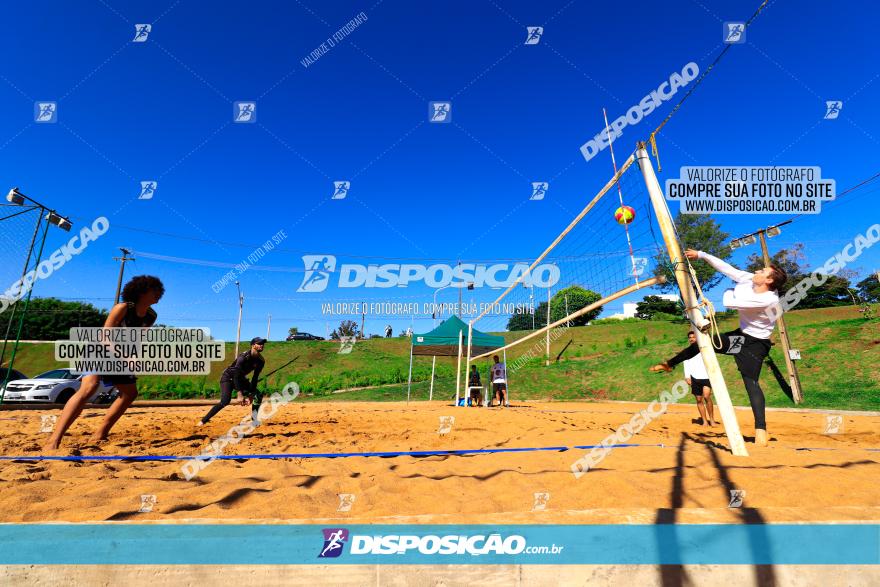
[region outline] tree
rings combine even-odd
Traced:
[[[343,337],[358,337],[359,331],[358,324],[352,320],[342,320],[338,329],[334,330],[333,331],[330,336],[331,340],[339,340]]]
[[[575,285],[562,289],[551,298],[550,307],[550,321],[555,322],[601,299],[601,295],[596,292]],[[528,309],[512,314],[507,325],[507,331],[538,329],[547,325],[547,301],[542,301],[534,308],[534,314]],[[589,312],[570,321],[570,326],[582,326],[594,319],[602,312],[602,305]]]
[[[108,316],[108,312],[97,308],[87,303],[62,301],[55,298],[32,298],[25,313],[21,335],[21,339],[28,340],[45,340],[68,339],[71,327],[102,327]],[[23,302],[19,302],[18,312],[23,311],[24,306]],[[17,312],[13,327],[17,326],[19,314]],[[12,330],[10,335],[14,336],[16,330]]]
[[[810,288],[797,306],[800,309],[820,308],[853,305],[857,303],[853,298],[850,289],[850,281],[844,276],[840,275],[828,276],[827,281],[822,285]]]
[[[643,301],[637,303],[636,310],[636,317],[643,320],[651,320],[656,314],[660,313],[670,315],[679,315],[679,305],[674,301],[664,299],[654,295],[644,297]]]
[[[551,299],[551,322],[555,322],[601,299],[601,295],[594,291],[588,290],[580,286],[574,285],[558,291]],[[600,306],[570,321],[570,326],[582,326],[598,317],[604,307]],[[539,311],[538,316],[543,316],[546,322],[546,307],[542,315]]]
[[[823,284],[809,288],[796,307],[800,309],[822,308],[848,305],[854,303],[850,290],[851,286],[850,279],[854,278],[856,274],[849,270],[842,270],[836,275],[829,275]],[[809,264],[805,262],[804,243],[796,243],[791,247],[779,251],[770,257],[770,263],[783,269],[789,278],[781,289],[778,294],[783,295],[794,287],[811,273]],[[753,252],[749,257],[746,271],[754,272],[765,267],[763,256]]]
[[[290,327],[289,330],[289,335],[292,336],[298,333],[298,327]]]
[[[532,311],[528,308],[523,308],[522,311],[518,311],[511,315],[507,325],[507,331],[526,330],[531,330],[534,328],[539,328],[546,325],[547,302],[540,302],[534,311],[534,321]]]
[[[676,217],[674,222],[682,247],[700,250],[724,260],[731,256],[731,249],[723,243],[728,239],[729,234],[722,231],[720,226],[707,214],[685,214],[679,213]],[[663,293],[677,289],[677,283],[669,262],[668,254],[665,250],[655,256],[656,265],[654,271],[655,276],[665,276],[667,280],[665,284],[657,286]],[[707,263],[703,262],[693,262],[692,265],[702,289],[707,291],[718,284],[723,276]]]
[[[779,293],[783,295],[800,281],[807,276],[809,266],[805,263],[806,257],[803,243],[796,243],[788,249],[782,249],[770,257],[771,264],[778,266],[786,272],[788,278],[785,284],[781,289]],[[745,270],[750,272],[754,272],[765,267],[763,256],[754,252],[748,258],[748,264]]]
[[[880,303],[880,280],[877,275],[872,274],[856,284],[855,288],[857,289],[859,297],[866,303]]]

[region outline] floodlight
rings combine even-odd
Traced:
[[[773,237],[778,236],[781,232],[780,228],[778,226],[774,226],[767,229],[766,233],[768,237]]]
[[[63,230],[69,231],[72,225],[69,220],[55,213],[50,211],[45,218],[49,223],[57,226]]]
[[[741,239],[742,243],[743,246],[755,244],[756,243],[756,239],[754,235],[749,235]]]
[[[18,191],[18,188],[12,188],[9,192],[6,197],[7,201],[14,205],[23,205],[25,199],[23,195]]]

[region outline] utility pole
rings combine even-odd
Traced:
[[[365,306],[362,312],[362,319],[360,333],[362,341],[364,338],[365,316],[366,307]]]
[[[123,247],[119,248],[122,253],[122,257],[114,257],[113,259],[121,262],[114,304],[118,304],[120,300],[121,289],[124,271],[124,266],[127,261],[134,261],[134,257],[128,257],[131,253],[131,251]]]
[[[240,286],[240,282],[236,280],[235,285],[237,286],[238,294],[238,303],[239,307],[238,314],[238,320],[235,351],[235,356],[238,356],[240,340],[240,335],[242,315],[243,303],[244,298],[241,292]]]
[[[781,313],[776,323],[777,323],[785,361],[789,377],[789,381],[795,403],[802,403],[803,399],[802,391],[796,364],[791,355],[791,345],[786,326],[784,317]],[[766,228],[758,231],[765,267],[770,267],[770,259],[766,239]]]
[[[267,333],[266,339],[268,341],[270,337],[271,321],[271,314],[268,314]]]

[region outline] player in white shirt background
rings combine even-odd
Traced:
[[[686,249],[685,256],[690,260],[702,259],[736,283],[735,287],[725,291],[722,298],[724,307],[739,310],[739,329],[720,334],[721,346],[716,352],[733,355],[747,391],[755,421],[755,443],[760,446],[767,446],[764,393],[759,384],[759,378],[764,359],[768,354],[772,344],[770,340],[778,314],[766,311],[779,302],[778,291],[785,283],[787,276],[784,270],[774,265],[751,273],[738,269],[718,258],[701,251]],[[699,354],[698,344],[694,343],[670,359],[650,368],[652,372],[671,372],[676,365]]]
[[[507,392],[506,369],[506,364],[500,360],[497,354],[493,356],[494,363],[490,368],[490,377],[494,394],[499,406],[509,407]]]
[[[714,426],[714,409],[711,397],[711,385],[703,361],[702,356],[699,354],[689,359],[685,360],[683,364],[686,383],[691,386],[692,393],[695,397],[703,426]],[[691,330],[688,334],[688,340],[690,344],[696,344],[696,334]]]

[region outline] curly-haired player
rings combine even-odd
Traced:
[[[79,391],[66,403],[51,435],[43,447],[44,450],[53,450],[59,447],[62,438],[68,429],[79,416],[88,400],[94,393],[102,379],[106,382],[114,385],[119,392],[119,396],[108,409],[103,421],[90,440],[94,442],[106,440],[111,429],[132,403],[137,396],[136,377],[132,375],[105,375],[94,373],[88,373],[83,376]],[[133,278],[126,284],[122,292],[122,302],[114,306],[104,324],[104,328],[123,327],[151,327],[155,322],[158,316],[151,306],[159,301],[164,294],[165,288],[160,280],[153,276],[141,275]]]

